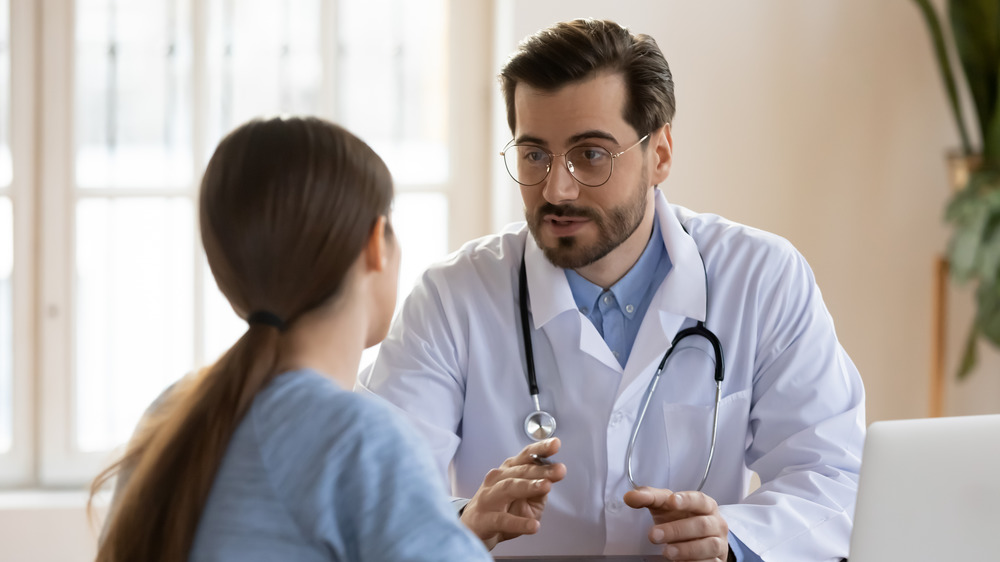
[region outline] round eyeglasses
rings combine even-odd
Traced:
[[[562,154],[554,154],[547,152],[539,146],[530,144],[513,144],[513,139],[500,154],[504,160],[505,166],[510,176],[518,183],[525,186],[534,186],[544,181],[551,171],[553,160],[560,155],[564,157],[567,170],[580,183],[589,187],[598,187],[610,180],[615,159],[640,144],[648,138],[648,133],[632,145],[617,153],[612,153],[603,147],[590,145],[578,145]]]

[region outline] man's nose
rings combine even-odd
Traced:
[[[567,166],[573,165],[567,160],[565,155],[559,155],[553,158],[551,165],[551,169],[548,176],[545,180],[543,190],[543,196],[549,203],[557,204],[577,200],[579,193],[580,185],[571,174]]]

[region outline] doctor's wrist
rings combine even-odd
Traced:
[[[456,513],[458,517],[461,517],[464,512],[465,507],[467,506],[471,499],[464,498],[452,497],[451,500],[451,504]]]

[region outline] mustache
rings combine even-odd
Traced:
[[[560,217],[581,217],[596,220],[600,219],[599,215],[591,209],[585,207],[581,207],[570,205],[556,205],[549,203],[545,203],[539,207],[536,213],[536,217],[540,217],[548,215],[552,215]]]

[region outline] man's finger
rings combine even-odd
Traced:
[[[655,525],[650,531],[649,535],[650,541],[659,544],[670,544],[709,537],[719,537],[728,536],[728,527],[720,516],[706,515],[697,515]]]
[[[489,471],[484,479],[484,484],[494,486],[508,479],[521,479],[528,480],[543,479],[553,482],[557,482],[563,479],[566,473],[566,467],[561,463],[554,463],[547,465],[542,465],[531,463],[505,466]]]
[[[552,482],[544,478],[536,479],[526,479],[512,478],[503,481],[492,487],[489,491],[485,500],[496,506],[505,505],[515,500],[522,499],[528,499],[546,495],[551,490]]]
[[[673,494],[667,499],[667,503],[675,510],[682,510],[693,514],[704,515],[708,515],[714,513],[718,507],[716,500],[710,496],[701,492],[691,491],[686,492],[678,492]]]
[[[643,487],[636,490],[631,490],[626,493],[623,498],[626,504],[634,508],[643,508],[656,509],[660,510],[673,508],[668,506],[668,499],[675,494],[671,490]]]
[[[534,534],[540,529],[540,523],[536,519],[518,516],[504,512],[490,512],[481,515],[481,522],[486,524],[487,527],[493,531],[510,536],[518,536],[524,534]]]
[[[700,539],[670,544],[664,547],[662,553],[667,559],[678,561],[699,561],[706,560],[710,561],[725,560],[728,553],[728,543],[719,537],[706,537]]]
[[[534,455],[545,458],[555,455],[559,450],[561,446],[561,441],[557,438],[553,437],[542,441],[532,443],[524,447],[520,453],[508,460],[512,465],[531,464],[536,464],[531,456]]]

